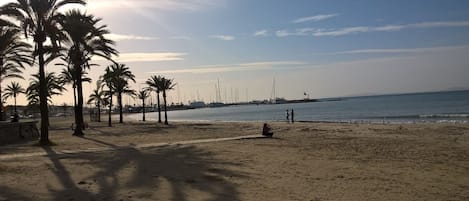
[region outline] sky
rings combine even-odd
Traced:
[[[163,75],[168,78],[173,78],[177,85],[169,94],[169,102],[185,102],[199,100],[210,102],[216,100],[216,84],[220,82],[220,95],[223,102],[270,99],[273,95],[290,99],[303,99],[307,93],[310,98],[339,97],[344,96],[469,89],[469,1],[465,0],[353,0],[171,0],[89,0],[85,11],[103,19],[102,23],[108,25],[112,34],[107,36],[116,41],[120,56],[115,60],[128,65],[138,81],[130,86],[137,90],[145,87],[144,83],[151,75]],[[89,76],[95,81],[109,63],[96,59],[97,66],[89,70]],[[54,104],[73,103],[72,88],[68,86],[69,91],[53,99]],[[84,86],[85,98],[96,85],[92,83]],[[20,81],[25,88],[30,80],[6,80],[3,86],[13,81]],[[138,100],[124,97],[124,103],[141,104]],[[47,71],[60,73],[60,68],[52,65],[47,67]],[[25,69],[24,76],[37,72],[37,67]],[[18,104],[27,104],[22,94],[18,100]],[[0,0],[0,5],[10,1]]]

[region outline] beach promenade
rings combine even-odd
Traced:
[[[33,146],[34,142],[0,147],[0,200],[158,200],[311,200],[315,201],[342,200],[468,200],[469,194],[469,124],[410,124],[402,125],[311,123],[288,124],[281,122],[270,123],[275,133],[274,138],[260,138],[262,122],[216,123],[176,123],[166,126],[150,122],[131,122],[108,128],[105,123],[91,123],[84,138],[72,137],[68,122],[57,119],[51,127],[51,139],[58,145],[50,147]]]

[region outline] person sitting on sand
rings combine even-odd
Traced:
[[[272,137],[273,135],[272,128],[266,123],[264,123],[263,128],[262,135],[265,136]]]

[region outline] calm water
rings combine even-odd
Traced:
[[[295,113],[295,120],[300,121],[320,121],[343,122],[382,122],[401,123],[424,122],[461,122],[465,123],[469,122],[469,91],[459,91],[457,92],[444,92],[396,95],[390,95],[366,97],[360,97],[346,98],[340,101],[318,102],[294,104],[262,105],[255,105],[237,106],[217,108],[208,108],[180,111],[174,111],[168,112],[168,117],[170,121],[285,121],[285,109],[294,109]],[[147,118],[151,120],[157,120],[157,113],[148,113]],[[133,115],[133,119],[141,119],[141,114],[139,115]]]

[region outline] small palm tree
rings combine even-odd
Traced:
[[[46,85],[47,89],[46,93],[47,99],[49,103],[52,103],[52,96],[59,95],[61,95],[63,91],[67,91],[66,90],[63,83],[59,77],[54,74],[56,73],[51,72],[50,73],[46,73]],[[37,74],[32,75],[32,76],[30,84],[26,91],[27,98],[29,102],[29,105],[36,105],[40,103],[39,93],[40,89],[40,83],[39,79],[40,75],[38,74]]]
[[[47,61],[45,58],[45,54],[47,53],[47,49],[44,44],[48,38],[50,43],[55,49],[59,46],[60,42],[63,38],[63,34],[62,30],[59,26],[59,21],[62,15],[59,11],[69,4],[79,4],[84,5],[87,3],[83,0],[17,0],[14,2],[8,3],[0,7],[0,15],[4,15],[13,19],[21,24],[21,29],[26,37],[32,36],[35,46],[34,56],[38,57],[39,74],[38,77],[38,93],[40,102],[41,120],[41,136],[40,143],[43,145],[50,145],[48,127],[49,123],[48,100],[48,90],[46,80],[45,68]]]
[[[130,80],[134,82],[135,84],[135,75],[133,75],[129,68],[129,67],[124,64],[117,64],[117,63],[110,66],[106,69],[105,80],[109,81],[110,86],[111,85],[110,89],[112,89],[117,95],[117,99],[119,107],[119,111],[120,117],[119,122],[123,124],[123,114],[122,95],[127,94],[131,95],[135,94],[135,91],[130,89],[128,81]]]
[[[103,86],[102,81],[98,80],[97,84],[96,82],[96,87],[90,95],[88,100],[87,103],[90,104],[94,102],[98,110],[98,122],[101,122],[101,106],[105,101],[105,91],[103,90],[104,84]]]
[[[155,76],[151,76],[145,83],[149,86],[149,88],[156,92],[157,96],[158,114],[158,122],[161,123],[161,113],[160,96],[161,88],[162,78],[163,78],[162,76],[158,76],[154,75]]]
[[[22,78],[21,73],[27,63],[29,66],[32,62],[31,53],[31,45],[22,41],[21,38],[21,33],[19,29],[13,25],[7,22],[2,20],[0,28],[0,97],[2,97],[2,89],[1,84],[5,79],[14,77],[18,78]],[[3,120],[3,102],[0,98],[0,120]]]
[[[4,95],[4,99],[9,99],[7,98],[13,97],[14,99],[14,114],[17,114],[17,95],[20,94],[25,93],[25,89],[21,87],[19,83],[15,82],[11,82],[11,84],[7,86],[6,91],[5,89],[6,93]]]
[[[105,92],[106,99],[108,104],[107,104],[109,108],[108,111],[108,126],[111,127],[112,127],[112,111],[113,101],[113,97],[115,90],[114,91],[113,81],[115,78],[114,74],[115,74],[110,65],[105,69],[105,73],[102,77],[102,79],[104,83],[108,88]]]
[[[147,120],[145,118],[145,98],[146,100],[149,96],[149,90],[147,90],[143,89],[145,90],[140,90],[137,95],[138,98],[142,100],[142,109],[143,121]]]
[[[126,95],[135,96],[136,93],[135,90],[130,89],[129,85],[128,80],[127,80],[123,78],[119,78],[115,80],[113,84],[115,88],[115,91],[117,95],[117,102],[118,100],[120,118],[119,123],[123,123],[123,105],[122,103],[123,95]]]
[[[75,109],[77,104],[76,85],[76,69],[70,66],[65,67],[67,68],[62,69],[61,74],[60,72],[60,77],[64,85],[71,84],[72,86],[74,98],[74,107]],[[87,73],[85,71],[82,75],[82,82],[86,82],[91,83],[91,78],[87,77],[86,76]],[[64,65],[62,64],[57,64],[60,65]]]
[[[167,79],[163,77],[160,87],[163,93],[164,104],[165,120],[165,124],[168,125],[167,114],[167,110],[166,91],[173,90],[176,85],[176,83],[173,83],[173,79]]]

